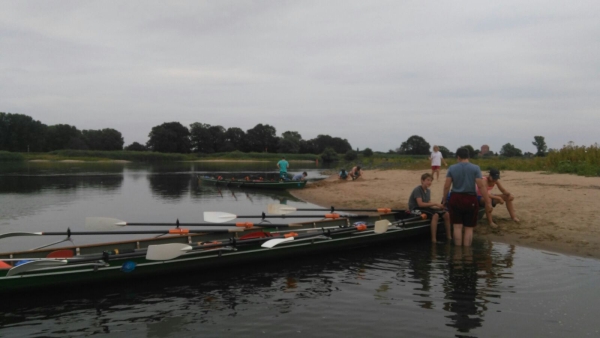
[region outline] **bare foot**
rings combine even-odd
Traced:
[[[489,224],[491,228],[498,228],[498,225],[495,223],[493,222]]]
[[[517,223],[520,223],[520,219],[516,217],[512,219],[514,220],[513,221]]]

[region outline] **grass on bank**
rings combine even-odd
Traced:
[[[277,161],[283,156],[292,161],[297,160],[322,161],[318,155],[310,154],[245,153],[237,151],[229,153],[201,154],[178,154],[147,152],[123,151],[98,151],[61,150],[48,153],[16,153],[0,151],[0,162],[17,161],[42,160],[56,161],[74,159],[86,161],[119,160],[125,160],[135,162],[165,162],[207,160],[252,160]],[[514,157],[508,158],[499,156],[476,158],[470,161],[480,166],[483,171],[493,167],[503,170],[530,171],[541,171],[574,174],[584,176],[600,176],[600,147],[596,144],[589,147],[568,145],[557,151],[552,151],[545,157]],[[427,155],[407,155],[376,153],[370,156],[359,155],[357,159],[349,162],[343,160],[343,155],[338,156],[341,160],[335,167],[349,169],[355,165],[360,165],[367,169],[389,169],[430,170],[430,163]],[[446,159],[449,165],[455,163],[456,159]]]

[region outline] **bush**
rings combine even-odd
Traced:
[[[357,152],[353,150],[350,150],[345,153],[344,157],[346,161],[351,161],[355,160],[358,156]]]
[[[363,155],[366,157],[371,157],[373,155],[373,151],[369,148],[367,148],[363,150]]]
[[[0,151],[0,162],[12,162],[23,161],[24,159],[23,155],[19,153],[15,153],[4,151]]]
[[[328,147],[327,148],[326,147],[321,155],[321,158],[323,162],[333,162],[338,160],[338,156],[337,154],[332,148]]]

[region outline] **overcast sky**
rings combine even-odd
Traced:
[[[410,135],[421,135],[431,144],[441,144],[453,151],[459,146],[488,144],[493,152],[508,142],[525,151],[535,152],[533,137],[542,134],[550,148],[558,148],[570,141],[586,146],[600,141],[600,1],[509,1],[348,1],[106,1],[0,1],[0,112],[26,114],[48,125],[63,123],[82,129],[115,128],[123,134],[126,146],[134,141],[146,143],[151,127],[176,120],[186,126],[196,122],[249,129],[260,123],[274,125],[279,135],[287,130],[299,132],[305,140],[324,134],[346,138],[354,148],[382,151],[398,148]]]

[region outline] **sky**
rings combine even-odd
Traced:
[[[322,1],[226,1],[14,1],[0,0],[0,112],[29,115],[47,125],[70,124],[81,130],[111,128],[122,132],[126,145],[136,142],[146,143],[152,127],[174,120],[186,126],[196,122],[249,129],[260,123],[275,126],[278,135],[286,131],[297,131],[307,140],[322,134],[346,138],[354,148],[384,151],[397,148],[412,135],[420,135],[431,144],[443,145],[452,151],[468,143],[477,149],[485,143],[496,153],[508,142],[525,152],[536,152],[532,143],[536,135],[544,136],[549,148],[560,148],[570,141],[586,147],[600,141],[600,2],[596,0],[409,1]]]

